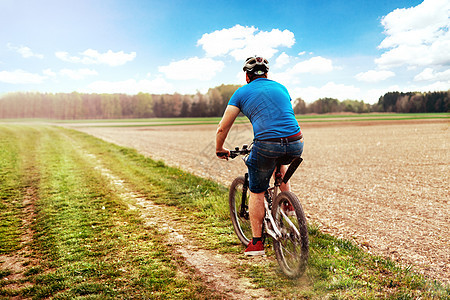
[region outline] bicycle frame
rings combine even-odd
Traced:
[[[278,240],[280,239],[282,235],[277,226],[276,225],[271,213],[270,214],[269,204],[267,200],[268,199],[264,199],[265,211],[265,215],[264,222],[266,230],[266,233],[272,237],[273,239]]]
[[[264,244],[264,238],[269,237],[273,239],[273,247],[276,258],[280,267],[284,274],[291,278],[297,278],[303,274],[307,266],[309,254],[309,246],[307,224],[304,212],[300,202],[296,195],[289,191],[280,191],[280,187],[288,181],[302,161],[301,157],[297,157],[292,160],[284,175],[281,172],[283,163],[289,162],[283,156],[277,162],[274,174],[274,182],[266,191],[263,198],[264,216],[262,220],[262,235]],[[249,177],[247,172],[244,177],[240,176],[234,179],[230,187],[229,197],[230,215],[234,229],[239,239],[244,246],[248,246],[252,236],[251,227],[248,209],[249,183]],[[248,155],[251,150],[246,144],[241,150],[237,147],[229,153],[227,153],[229,158],[234,158],[240,155]]]
[[[264,222],[266,233],[272,237],[273,239],[278,240],[282,237],[282,234],[276,225],[271,213],[272,206],[272,199],[275,199],[278,194],[278,190],[282,183],[287,183],[287,182],[303,160],[301,157],[296,157],[291,163],[288,168],[284,177],[281,173],[281,164],[278,162],[275,173],[275,179],[274,186],[269,188],[266,192],[264,199],[265,213]],[[246,199],[246,195],[248,188],[249,184],[248,177],[248,173],[245,173],[245,179],[243,188],[242,201],[240,206],[240,210],[239,215],[242,217],[248,217],[248,208],[245,203]],[[283,211],[280,211],[283,217],[295,230],[297,235],[301,235],[300,234],[297,229],[294,225],[285,214]]]
[[[248,189],[249,186],[248,173],[245,173],[245,178],[243,186],[243,190],[240,207],[239,213],[240,217],[248,219],[249,218],[248,207],[245,203],[246,203],[246,196]]]

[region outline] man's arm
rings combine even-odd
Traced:
[[[227,159],[229,154],[229,150],[223,147],[224,143],[229,131],[231,128],[236,118],[240,112],[240,109],[237,107],[232,105],[228,105],[220,122],[217,129],[216,136],[216,154],[221,153],[227,153],[227,156],[218,156],[221,158]]]

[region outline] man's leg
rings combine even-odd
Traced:
[[[250,192],[249,205],[249,214],[252,231],[253,238],[260,238],[262,233],[262,227],[263,219],[265,214],[264,201],[264,192],[260,193],[254,193]]]
[[[252,231],[253,238],[261,238],[263,218],[265,214],[264,201],[264,196],[265,192],[260,193],[256,193],[250,192],[249,205],[249,214]],[[289,181],[286,184],[284,183],[281,184],[280,189],[282,191],[290,191],[290,186]],[[282,165],[280,170],[283,176],[286,172],[288,167],[287,165]]]
[[[290,183],[289,181],[286,183],[282,182],[280,188],[281,191],[290,191]],[[280,171],[283,177],[284,177],[285,174],[288,168],[288,165],[281,165]]]
[[[264,246],[262,240],[262,229],[263,219],[265,214],[264,201],[264,193],[254,193],[250,192],[249,205],[249,214],[252,232],[253,238],[248,245],[247,249],[243,253],[248,256],[261,255],[265,255]]]
[[[295,211],[293,206],[291,205],[293,204],[287,204],[287,206],[285,206],[285,211],[286,215],[291,216],[295,216]],[[288,183],[281,183],[280,188],[281,192],[288,191],[290,191],[290,181],[286,182]],[[283,178],[288,168],[288,165],[282,165],[280,171],[280,173],[281,171]]]

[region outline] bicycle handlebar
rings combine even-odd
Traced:
[[[251,149],[248,148],[248,145],[244,144],[242,147],[242,149],[239,149],[239,147],[235,147],[235,150],[231,150],[230,152],[230,156],[229,157],[233,159],[238,156],[241,155],[246,155],[250,153]]]
[[[239,147],[235,147],[235,150],[230,150],[230,154],[228,157],[233,159],[238,156],[241,155],[246,155],[250,153],[251,149],[247,147],[249,146],[245,144],[244,144],[241,150]],[[226,153],[217,153],[217,156],[225,156],[228,154]]]

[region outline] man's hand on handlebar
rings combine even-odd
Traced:
[[[217,149],[216,151],[216,155],[218,158],[228,160],[228,159],[230,155],[230,151],[228,149],[224,148],[220,149]]]
[[[233,159],[238,156],[241,155],[247,155],[251,152],[250,147],[247,146],[249,145],[244,144],[240,150],[239,147],[237,147],[231,151],[225,148],[217,149],[216,152],[217,157],[228,160],[229,158]]]

